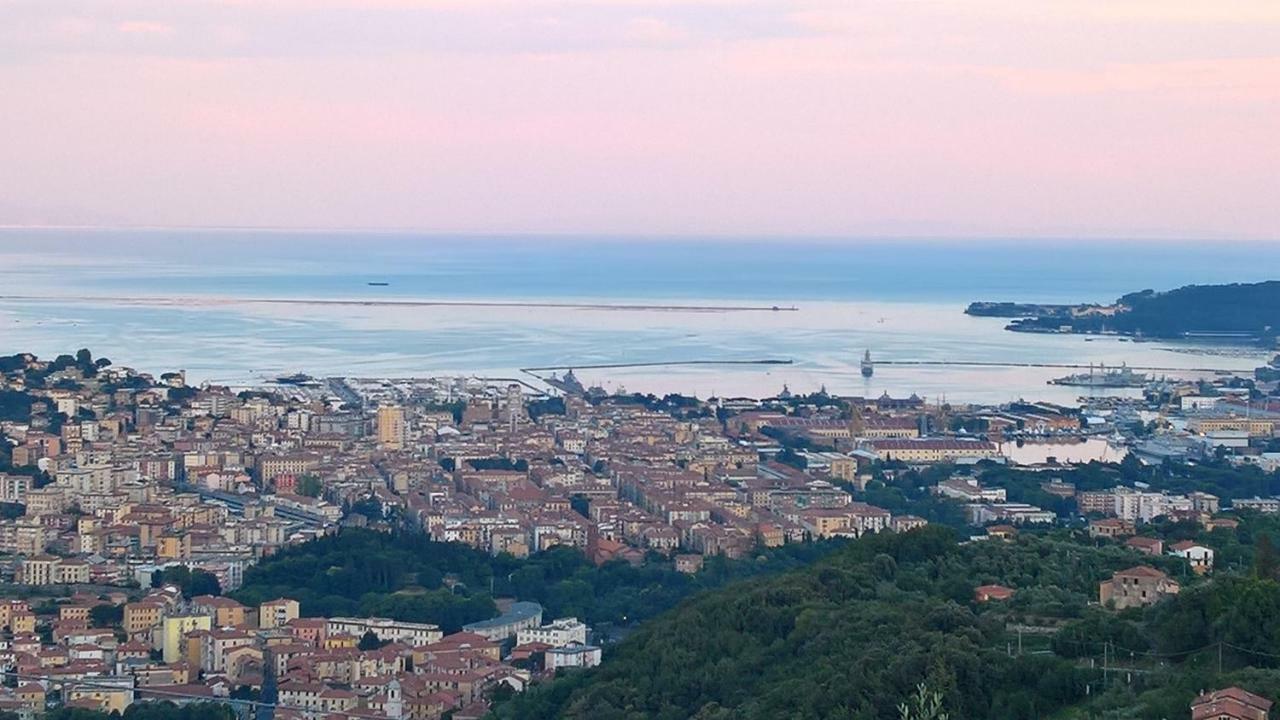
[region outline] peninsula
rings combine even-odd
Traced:
[[[966,315],[1013,318],[1007,329],[1020,332],[1105,334],[1159,338],[1208,338],[1256,343],[1273,343],[1280,327],[1280,281],[1267,281],[1253,284],[1191,285],[1163,292],[1148,289],[1122,296],[1111,305],[1087,304],[1070,305],[997,302],[973,302],[966,309]]]

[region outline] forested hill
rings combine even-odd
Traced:
[[[1080,700],[1096,673],[1051,654],[1011,657],[1002,612],[978,612],[972,603],[975,586],[998,581],[1021,589],[1012,604],[1030,614],[1069,617],[1082,613],[1100,578],[1135,561],[1121,548],[1097,550],[1068,543],[1033,540],[1022,546],[991,542],[959,547],[948,530],[932,526],[908,534],[868,536],[807,569],[761,582],[744,583],[702,596],[658,619],[622,643],[596,671],[562,678],[498,707],[498,718],[590,718],[594,720],[807,718],[858,719],[898,718],[897,707],[922,683],[943,693],[952,718],[1040,717]]]
[[[598,669],[560,677],[496,707],[498,720],[582,719],[603,720],[761,720],[784,717],[805,720],[898,720],[900,703],[911,704],[922,684],[928,697],[938,696],[950,720],[993,718],[1186,718],[1191,700],[1201,689],[1237,685],[1275,699],[1280,692],[1280,656],[1273,651],[1280,638],[1280,565],[1268,544],[1267,559],[1212,580],[1195,577],[1178,558],[1145,556],[1108,541],[1094,548],[1084,536],[1069,534],[959,544],[942,528],[931,526],[908,534],[867,536],[810,567],[770,579],[739,584],[699,596],[655,620],[616,647]],[[1183,583],[1183,593],[1149,608],[1118,612],[1097,606],[1098,583],[1117,570],[1140,564],[1155,565]],[[976,586],[998,583],[1017,590],[1011,601],[978,603],[973,597]],[[938,715],[910,712],[912,719]]]
[[[1180,333],[1202,331],[1229,331],[1262,333],[1280,327],[1280,280],[1262,283],[1246,284],[1188,286],[1164,293],[1157,293],[1149,290],[1124,296],[1118,302],[1127,309],[1116,319],[1123,329],[1140,330],[1153,335],[1167,336]]]
[[[1280,325],[1280,280],[1252,284],[1192,285],[1165,292],[1146,290],[1129,294],[1117,299],[1115,314],[1100,312],[1094,306],[1082,306],[1071,316],[1055,312],[1015,321],[1009,329],[1029,331],[1046,331],[1068,326],[1075,332],[1099,332],[1108,331],[1131,335],[1172,338],[1198,333],[1240,333],[1267,340],[1275,338]]]
[[[687,596],[742,578],[776,574],[803,566],[833,551],[844,543],[838,540],[786,545],[743,560],[710,559],[700,574],[692,575],[676,571],[671,561],[657,558],[637,568],[621,561],[595,566],[578,550],[567,547],[554,548],[521,560],[507,555],[494,556],[459,543],[432,542],[426,535],[407,533],[388,534],[348,527],[337,534],[284,549],[245,571],[244,584],[233,596],[249,606],[283,596],[299,600],[303,616],[328,617],[339,615],[382,616],[404,621],[437,623],[450,633],[467,623],[492,617],[497,613],[493,597],[503,596],[542,603],[549,618],[575,616],[593,624],[638,622],[663,612]]]

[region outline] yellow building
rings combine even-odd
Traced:
[[[199,613],[212,615],[215,626],[221,628],[242,626],[247,623],[248,608],[231,598],[216,596],[198,596],[192,599],[193,606]]]
[[[93,678],[93,685],[71,685],[66,691],[66,700],[70,703],[89,701],[95,704],[100,711],[107,713],[115,713],[122,714],[134,701],[133,677],[116,679],[112,678]]]
[[[43,713],[46,705],[46,692],[43,686],[34,682],[27,682],[18,686],[15,691],[15,696],[22,704],[26,708],[36,713]]]
[[[848,514],[837,509],[814,509],[807,512],[804,517],[804,523],[815,538],[826,538],[849,532],[850,526],[850,519]]]
[[[358,640],[354,635],[341,634],[336,635],[329,635],[324,638],[323,643],[323,647],[328,650],[336,649],[353,648],[358,647]]]
[[[259,476],[265,480],[273,479],[281,475],[300,475],[308,473],[316,468],[321,463],[321,457],[318,453],[302,452],[274,455],[263,455],[258,458],[257,465]]]
[[[165,618],[162,623],[160,634],[160,642],[152,645],[159,644],[162,651],[163,661],[167,663],[176,663],[184,657],[185,634],[197,630],[210,630],[212,626],[212,618],[208,615],[184,615]]]
[[[59,581],[58,569],[62,558],[50,555],[37,555],[23,560],[17,574],[17,583],[29,585],[52,585]]]
[[[164,612],[164,606],[161,602],[143,600],[139,602],[127,603],[124,607],[123,626],[127,634],[131,637],[149,630],[160,625]]]
[[[829,472],[832,477],[849,482],[851,482],[855,479],[857,471],[857,463],[852,457],[845,456],[837,458],[830,459],[830,468]]]
[[[26,634],[34,633],[36,629],[37,619],[35,614],[30,612],[24,613],[16,613],[11,616],[9,626],[13,635]]]
[[[379,445],[386,449],[398,450],[404,448],[406,435],[405,414],[403,408],[396,405],[381,405],[377,411],[377,438]]]
[[[295,600],[285,598],[264,602],[259,607],[259,629],[272,629],[285,626],[288,622],[299,617],[299,603]]]
[[[186,560],[190,558],[191,552],[191,540],[190,535],[183,533],[173,533],[160,536],[157,542],[156,553],[159,560]]]
[[[8,600],[0,601],[0,627],[8,628],[14,615],[30,614],[30,607],[26,600]]]
[[[871,441],[871,446],[878,455],[887,460],[896,460],[908,463],[943,463],[965,458],[992,458],[1000,455],[997,446],[987,441],[969,440],[958,440],[943,438],[923,438],[921,439],[888,439]]]
[[[68,604],[59,607],[59,620],[89,620],[91,607],[85,604]]]
[[[1240,417],[1234,416],[1192,418],[1188,423],[1188,429],[1199,434],[1207,434],[1225,431],[1247,432],[1250,437],[1273,437],[1275,433],[1276,421],[1268,418]]]
[[[71,558],[73,559],[63,559],[57,569],[57,582],[60,584],[85,584],[89,583],[91,577],[89,564],[82,560]]]

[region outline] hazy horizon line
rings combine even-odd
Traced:
[[[431,237],[464,237],[474,239],[546,239],[620,241],[637,240],[660,241],[806,241],[818,243],[915,241],[920,242],[953,242],[976,241],[1001,242],[1031,241],[1036,242],[1097,242],[1170,243],[1225,242],[1237,244],[1259,244],[1280,243],[1280,237],[1217,235],[1194,236],[1178,235],[1088,234],[1061,235],[1055,234],[900,234],[799,234],[684,233],[642,233],[575,231],[571,232],[444,230],[406,226],[400,227],[249,225],[78,224],[40,224],[0,223],[0,231],[63,231],[67,230],[101,232],[139,231],[143,232],[170,231],[245,233],[255,232],[320,234],[327,233],[351,233],[397,235],[419,235]]]

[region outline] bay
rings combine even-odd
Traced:
[[[970,300],[1105,302],[1137,289],[1274,278],[1280,271],[1280,247],[1262,243],[1133,242],[1084,240],[730,239],[432,236],[396,233],[205,230],[0,230],[0,352],[30,351],[49,356],[83,347],[144,370],[186,369],[193,380],[245,384],[297,370],[317,375],[406,376],[442,375],[517,376],[520,368],[706,360],[790,359],[791,365],[698,365],[577,370],[580,379],[614,390],[762,397],[782,390],[905,395],[991,404],[1021,398],[1073,403],[1082,389],[1048,385],[1046,380],[1071,371],[1053,368],[890,365],[904,360],[1210,367],[1248,371],[1269,356],[1265,351],[1211,345],[1010,333],[1002,319],[967,317],[962,311]],[[878,363],[872,379],[861,378],[857,364],[868,348]],[[796,311],[670,309],[697,306],[770,308],[796,307]],[[419,301],[501,304],[398,304]]]

